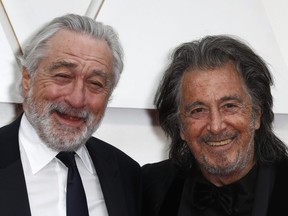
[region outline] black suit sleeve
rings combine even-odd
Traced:
[[[183,184],[183,178],[177,168],[172,164],[171,160],[166,160],[161,162],[153,164],[147,164],[142,167],[143,190],[142,209],[142,216],[149,216],[172,215],[176,215],[173,213],[176,213],[179,205],[179,201],[181,196]]]

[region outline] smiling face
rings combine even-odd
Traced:
[[[28,119],[44,142],[52,149],[59,151],[75,150],[85,143],[99,125],[106,108],[112,89],[113,78],[112,67],[112,54],[110,49],[105,41],[97,40],[85,35],[80,34],[65,30],[61,30],[51,38],[45,52],[45,58],[39,61],[37,69],[32,77],[28,75],[27,71],[23,70],[22,86],[24,99],[23,108]]]
[[[227,63],[225,66],[209,70],[197,70],[187,71],[183,76],[182,80],[180,109],[181,133],[181,138],[186,141],[192,153],[196,159],[204,176],[216,184],[223,184],[219,182],[231,183],[247,174],[254,164],[254,131],[260,127],[260,115],[252,111],[252,102],[243,81],[237,72],[235,66],[231,63]]]

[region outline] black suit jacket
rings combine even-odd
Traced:
[[[141,179],[141,170],[139,164],[118,149],[98,139],[92,137],[88,140],[86,145],[92,159],[99,178],[109,216],[135,216],[140,215]],[[0,213],[1,216],[31,216],[24,175],[20,155],[18,137],[18,133],[21,117],[17,119],[11,124],[0,128]]]
[[[186,175],[182,172],[173,164],[171,160],[167,160],[153,164],[147,164],[142,167],[143,179],[143,191],[142,216],[177,216],[177,214],[181,198],[182,191],[184,184]],[[288,191],[288,159],[284,158],[281,162],[276,163],[272,166],[260,166],[256,186],[255,200],[253,205],[252,216],[288,216],[288,203],[287,199]],[[270,198],[267,194],[271,194]]]

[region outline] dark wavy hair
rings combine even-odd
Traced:
[[[186,70],[203,69],[211,69],[223,66],[229,62],[234,62],[238,72],[242,76],[252,100],[254,111],[257,109],[261,112],[261,125],[259,129],[255,131],[255,157],[258,164],[270,164],[280,159],[287,154],[287,146],[273,133],[272,124],[274,120],[273,105],[273,99],[270,88],[273,84],[273,78],[264,60],[259,56],[247,45],[236,37],[225,35],[216,35],[214,36],[207,36],[201,39],[190,42],[184,43],[177,47],[172,54],[172,61],[166,70],[156,93],[154,102],[158,112],[159,122],[166,135],[171,138],[170,156],[176,163],[182,167],[190,167],[193,163],[195,159],[191,153],[185,141],[181,139],[180,135],[181,125],[179,117],[179,107],[181,94],[180,89],[182,77]]]

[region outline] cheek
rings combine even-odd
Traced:
[[[205,132],[206,124],[204,121],[197,121],[189,119],[185,119],[187,120],[181,121],[183,122],[183,126],[180,134],[182,139],[188,142],[195,142],[199,136],[200,136]]]
[[[245,134],[251,134],[251,132],[255,130],[255,126],[256,126],[255,124],[256,122],[250,118],[246,117],[244,119],[244,117],[242,118],[234,119],[234,122],[230,121],[232,126],[233,127],[237,130]]]
[[[190,127],[186,127],[185,130],[182,130],[180,135],[181,135],[182,140],[184,140],[187,144],[189,148],[192,152],[197,152],[201,151],[199,149],[201,145],[198,143],[198,139],[201,134],[201,132],[196,128],[189,126]]]
[[[42,88],[38,89],[34,89],[34,90],[33,94],[35,99],[39,101],[43,100],[47,100],[51,101],[55,100],[60,97],[61,97],[62,93],[61,91],[56,91],[55,89],[55,91],[49,88]]]
[[[104,113],[105,110],[107,106],[108,100],[108,96],[104,95],[98,95],[94,96],[87,96],[86,102],[87,100],[87,106],[91,111],[93,113],[96,115]]]
[[[203,145],[201,145],[198,143],[196,138],[191,136],[189,137],[187,137],[187,141],[186,141],[189,148],[191,152],[196,158],[203,154]]]
[[[65,94],[65,89],[62,89],[60,88],[52,82],[48,80],[39,78],[33,82],[32,90],[35,98],[44,99],[48,99],[50,100],[59,97],[64,94]]]

